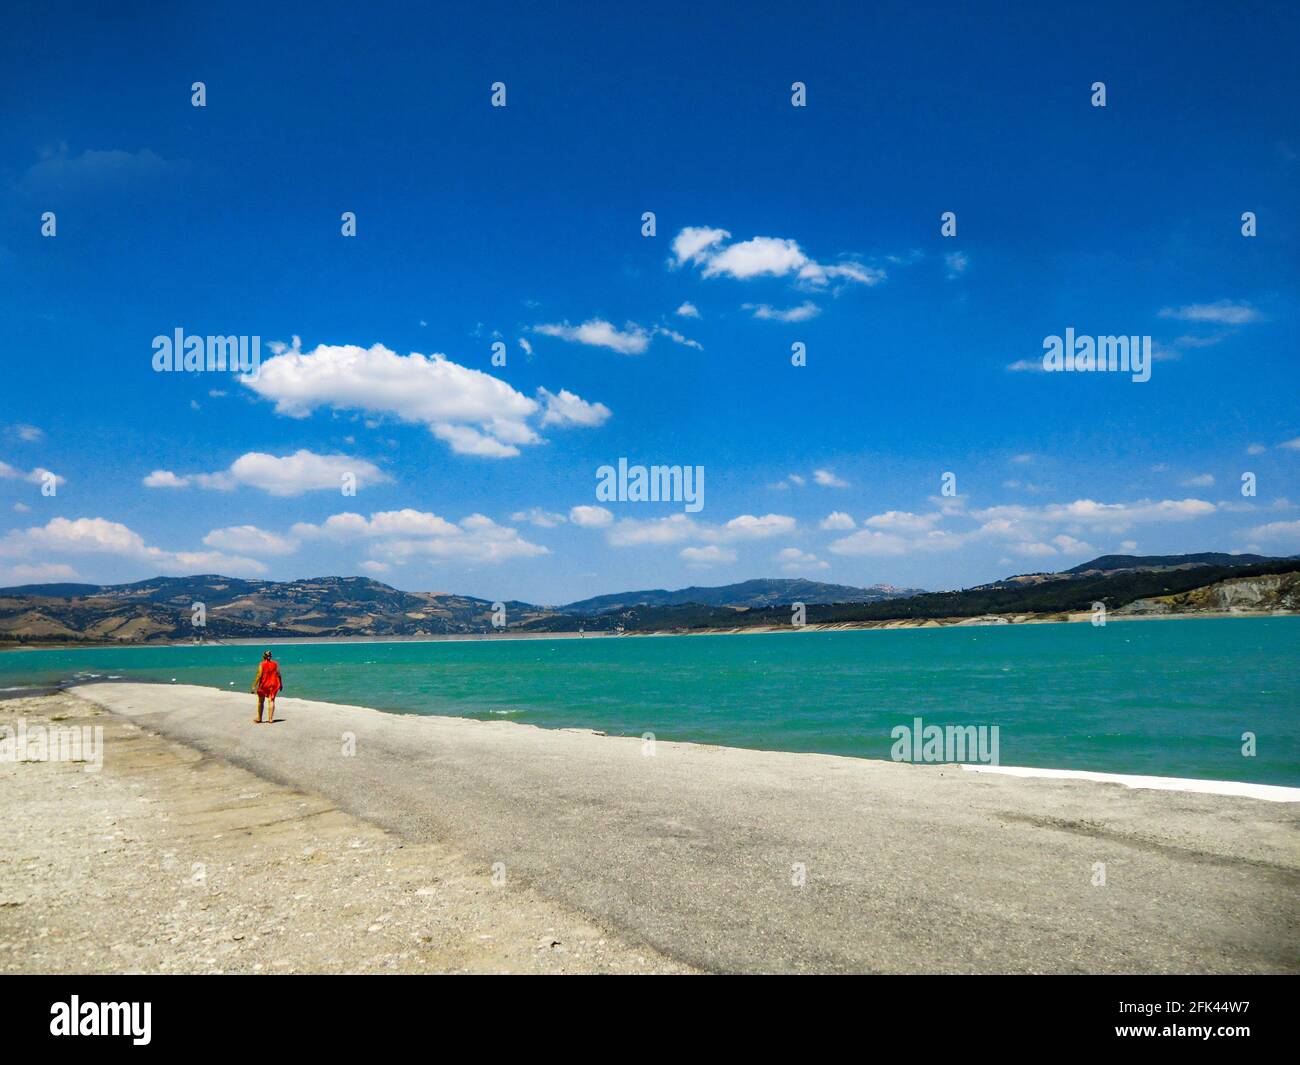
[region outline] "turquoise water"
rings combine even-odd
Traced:
[[[1025,626],[607,639],[421,643],[275,644],[288,695],[407,713],[457,715],[557,727],[588,727],[619,734],[760,748],[888,758],[892,728],[920,716],[927,725],[998,725],[1001,764],[1300,785],[1300,617]],[[87,674],[203,685],[246,692],[262,647],[186,646],[23,651],[0,654],[0,688],[56,683]],[[1257,735],[1257,756],[1243,758],[1241,736],[1248,731]]]

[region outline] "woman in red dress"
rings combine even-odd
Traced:
[[[274,723],[275,700],[283,686],[277,663],[272,658],[272,651],[265,651],[251,690],[258,697],[257,716],[254,723],[262,723],[264,701],[269,699],[269,711],[266,723]]]

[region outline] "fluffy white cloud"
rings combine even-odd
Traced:
[[[454,560],[474,564],[488,564],[548,554],[548,548],[524,540],[516,529],[498,524],[482,514],[472,514],[455,524],[435,514],[407,508],[399,511],[375,512],[369,518],[349,512],[333,515],[320,525],[297,523],[292,528],[293,535],[301,539],[324,538],[340,542],[367,542],[374,562],[402,565],[422,557],[440,561]]]
[[[973,511],[972,516],[988,525],[1026,523],[1053,525],[1076,525],[1122,532],[1133,525],[1157,522],[1189,520],[1206,516],[1215,512],[1216,504],[1195,499],[1152,501],[1140,500],[1133,503],[1104,503],[1083,499],[1069,503],[1032,507],[1015,505],[999,506]]]
[[[556,527],[567,521],[563,514],[546,511],[539,507],[532,507],[527,510],[515,512],[509,517],[512,522],[527,522],[536,526],[546,528]]]
[[[1283,442],[1277,445],[1278,447],[1289,450],[1300,450],[1300,437],[1297,437]]]
[[[622,331],[606,320],[600,319],[591,319],[577,326],[573,326],[567,320],[561,323],[541,324],[532,327],[534,332],[586,345],[608,348],[622,354],[634,355],[645,353],[651,341],[651,333],[633,322],[626,323]]]
[[[703,277],[725,276],[740,280],[762,277],[791,277],[807,287],[820,288],[837,279],[874,286],[885,279],[885,271],[850,260],[843,260],[834,264],[822,264],[810,258],[794,239],[759,236],[744,241],[727,244],[732,234],[725,230],[708,227],[684,227],[672,243],[673,259],[669,262],[678,267],[689,264],[700,267]]]
[[[700,313],[693,303],[687,301],[682,303],[676,311],[676,315],[687,318],[698,319],[701,317]]]
[[[57,487],[61,487],[67,483],[66,478],[55,474],[43,467],[35,467],[25,473],[0,460],[0,478],[7,479],[20,479],[30,483],[41,485],[52,481]]]
[[[319,455],[304,448],[290,455],[276,456],[259,452],[249,452],[237,459],[227,470],[182,476],[168,470],[155,470],[142,481],[149,488],[183,488],[193,485],[205,488],[227,491],[243,486],[256,488],[278,497],[290,497],[317,490],[339,491],[344,484],[344,475],[351,475],[358,489],[393,480],[371,462],[346,455]]]
[[[823,530],[847,530],[855,528],[854,519],[847,513],[836,511],[827,515],[819,524],[819,528]]]
[[[613,514],[607,508],[591,505],[579,505],[571,508],[569,514],[569,520],[580,527],[595,528],[609,526],[613,521]]]
[[[231,575],[258,575],[266,570],[262,564],[252,559],[215,552],[174,552],[148,545],[139,534],[122,524],[101,518],[54,518],[44,526],[12,531],[0,540],[0,556],[21,558],[36,554],[43,556],[66,554],[111,555],[148,564],[158,572],[171,573],[218,572]]]
[[[76,580],[78,575],[72,566],[60,563],[36,563],[34,564],[20,564],[2,570],[3,576],[0,581],[7,585],[56,582]]]
[[[187,477],[180,477],[171,471],[159,469],[152,472],[143,479],[143,484],[150,488],[184,488],[189,486],[191,480]]]
[[[1205,473],[1187,478],[1180,482],[1183,487],[1212,487],[1215,483],[1215,479],[1212,473]]]
[[[872,516],[864,520],[864,526],[895,532],[920,533],[928,531],[941,521],[943,516],[939,513],[919,514],[902,511],[890,511]]]
[[[1193,304],[1176,308],[1166,307],[1159,312],[1160,317],[1186,321],[1208,322],[1235,325],[1259,321],[1262,317],[1259,311],[1245,301],[1233,301],[1224,299],[1210,304]]]
[[[775,560],[781,564],[784,571],[793,573],[824,570],[829,568],[829,564],[812,554],[793,547],[789,547],[782,550],[775,556]]]
[[[276,346],[277,355],[263,363],[257,377],[240,377],[241,384],[274,403],[277,413],[301,419],[319,408],[363,411],[373,416],[390,416],[409,423],[422,424],[459,454],[507,458],[519,454],[519,447],[542,442],[528,421],[542,410],[540,404],[492,375],[457,364],[441,354],[403,356],[379,344],[367,349],[352,345],[320,345],[310,352],[302,352],[296,336],[292,347]]]
[[[610,409],[601,403],[589,403],[573,393],[563,389],[556,395],[543,388],[538,388],[537,394],[544,408],[544,414],[540,422],[544,425],[596,427],[602,424],[612,415]]]
[[[1260,540],[1281,541],[1300,543],[1300,520],[1285,522],[1274,522],[1253,528],[1249,534],[1252,538]]]
[[[794,307],[783,309],[774,308],[767,304],[742,304],[742,309],[751,310],[753,318],[761,320],[771,320],[789,323],[805,321],[815,317],[821,313],[820,307],[811,301],[806,301],[800,305]]]
[[[204,544],[215,549],[238,552],[254,556],[280,556],[293,553],[299,546],[297,540],[266,531],[252,525],[241,525],[211,530],[203,539]]]
[[[813,479],[817,485],[826,487],[845,488],[849,487],[849,482],[837,476],[831,471],[827,469],[818,469],[813,471]]]
[[[963,274],[969,265],[968,256],[962,251],[948,253],[944,256],[948,279],[955,279]]]
[[[608,542],[615,546],[663,545],[691,541],[716,544],[767,538],[792,532],[796,527],[795,519],[786,515],[768,514],[763,516],[741,515],[720,526],[697,521],[685,514],[675,514],[667,517],[647,520],[626,519],[612,526],[607,535]]]
[[[655,335],[660,335],[665,336],[678,344],[702,351],[704,347],[698,341],[688,338],[681,333],[663,326],[657,326],[654,331]]]
[[[833,541],[828,548],[832,553],[849,556],[897,556],[906,553],[909,545],[903,537],[890,533],[869,529],[862,529],[846,537]]]

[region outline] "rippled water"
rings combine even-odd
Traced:
[[[962,628],[605,639],[398,643],[274,644],[289,695],[406,713],[445,714],[519,722],[739,746],[888,758],[893,727],[921,717],[926,725],[999,725],[1001,764],[1300,785],[1300,617],[1277,617]],[[185,646],[26,651],[0,653],[0,688],[50,685],[78,676],[188,683],[247,692],[262,646]],[[1242,756],[1242,735],[1256,734],[1257,756]]]

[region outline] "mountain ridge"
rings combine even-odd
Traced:
[[[0,641],[11,643],[152,642],[193,639],[399,637],[483,634],[504,630],[524,633],[687,631],[789,625],[791,603],[803,602],[809,624],[868,624],[999,615],[1052,615],[1082,610],[1099,600],[1113,610],[1138,601],[1168,603],[1134,610],[1185,612],[1209,609],[1227,593],[1188,594],[1232,577],[1300,572],[1300,559],[1205,553],[1179,556],[1103,556],[1060,573],[1021,575],[959,591],[933,593],[878,584],[864,589],[794,578],[760,578],[723,586],[619,593],[589,598],[556,609],[515,600],[504,602],[504,627],[496,602],[452,593],[406,592],[365,576],[326,576],[282,582],[210,574],[154,578],[112,586],[68,583],[0,588]],[[1293,591],[1287,583],[1279,608],[1286,609]],[[195,625],[195,604],[202,604],[203,625]],[[1265,585],[1259,603],[1272,602]]]

